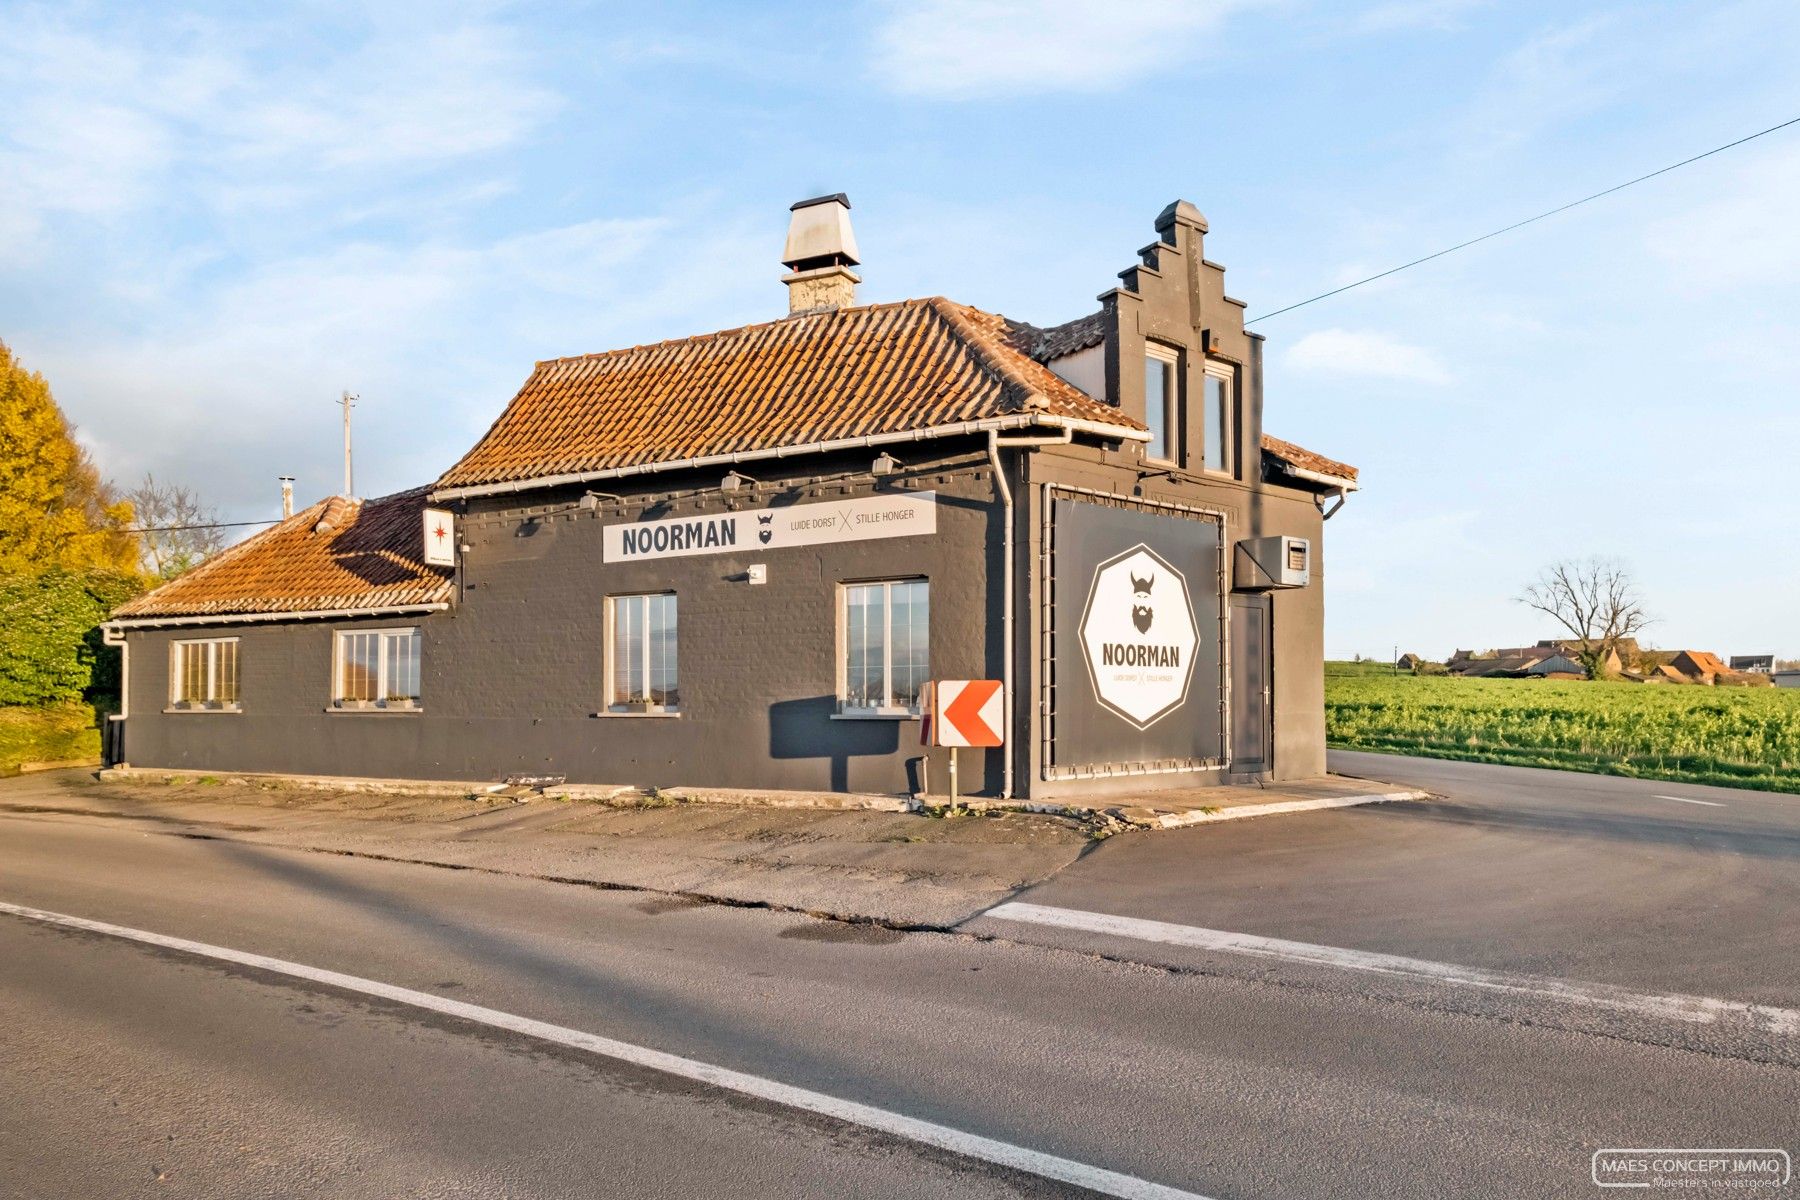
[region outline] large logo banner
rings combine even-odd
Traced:
[[[1052,502],[1052,540],[1055,593],[1053,766],[1064,768],[1192,763],[1223,758],[1219,645],[1220,526],[1214,521],[1142,508],[1114,506],[1060,497]]]

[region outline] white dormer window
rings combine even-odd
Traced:
[[[1179,426],[1179,390],[1177,370],[1179,359],[1175,351],[1152,345],[1147,348],[1145,362],[1145,421],[1150,431],[1150,439],[1145,446],[1144,453],[1147,458],[1167,462],[1176,462]]]

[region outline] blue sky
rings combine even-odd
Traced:
[[[478,436],[537,360],[768,319],[785,311],[777,258],[791,200],[838,189],[852,196],[868,301],[936,293],[1043,324],[1089,312],[1174,197],[1192,199],[1210,218],[1209,252],[1255,315],[1800,114],[1800,7],[1789,3],[1485,4],[1444,0],[1083,4],[1042,0],[916,0],[905,4],[446,5],[136,6],[0,4],[0,337],[43,372],[108,474],[127,483],[147,471],[194,486],[237,520],[268,515],[285,472],[308,499],[337,488],[337,391],[357,390],[358,491],[371,495],[431,479]],[[1540,566],[1564,555],[1615,554],[1637,569],[1661,645],[1800,655],[1800,556],[1793,527],[1800,402],[1800,126],[1508,237],[1269,322],[1268,430],[1362,467],[1366,487],[1327,528],[1329,654],[1527,642],[1554,632],[1510,599]]]

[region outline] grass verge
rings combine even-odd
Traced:
[[[1600,773],[1628,777],[1800,793],[1800,692],[1769,688],[1719,688],[1603,683],[1337,674],[1332,663],[1326,678],[1327,743],[1337,748]]]
[[[16,774],[23,763],[99,759],[101,745],[95,710],[88,705],[68,705],[45,708],[0,708],[0,775]]]

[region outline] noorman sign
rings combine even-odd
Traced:
[[[603,561],[611,562],[750,551],[936,533],[935,493],[921,492],[743,510],[735,512],[610,525],[603,529]]]
[[[1184,575],[1142,543],[1104,562],[1096,570],[1079,631],[1097,701],[1141,730],[1145,729],[1183,705],[1193,672],[1198,631]]]

